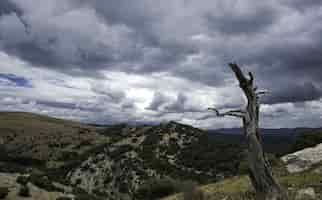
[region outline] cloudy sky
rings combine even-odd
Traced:
[[[270,94],[262,99],[261,127],[322,127],[322,2],[317,0],[269,0],[265,1],[249,0],[193,0],[62,0],[0,0],[0,110],[27,111],[86,122],[103,123],[157,123],[172,120],[203,128],[212,128],[235,127],[240,125],[240,121],[232,118],[217,118],[207,111],[207,107],[228,108],[236,108],[244,106],[244,98],[227,64],[232,61],[239,63],[245,71],[253,71],[259,88],[270,90]]]

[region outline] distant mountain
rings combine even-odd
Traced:
[[[260,129],[261,133],[263,145],[266,152],[275,154],[281,156],[285,154],[295,150],[299,150],[303,145],[297,144],[300,148],[295,148],[294,145],[298,137],[308,133],[312,134],[321,132],[322,128],[293,128],[295,129],[287,128],[281,128],[279,129]],[[240,128],[227,128],[225,129],[208,130],[209,134],[215,137],[238,144],[243,144],[244,142],[243,130]]]
[[[264,128],[260,129],[262,135],[275,135],[288,136],[292,136],[300,134],[304,132],[313,132],[318,130],[322,130],[322,128],[311,128],[302,127],[298,128],[286,128],[268,129]],[[220,129],[208,130],[209,133],[213,133],[232,134],[236,135],[240,134],[243,134],[243,132],[242,128],[222,128],[224,129]]]

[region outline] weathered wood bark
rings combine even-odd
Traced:
[[[260,108],[259,99],[259,95],[264,92],[258,92],[256,87],[254,85],[254,79],[252,73],[249,73],[249,78],[246,78],[237,64],[230,63],[229,66],[230,66],[239,82],[241,88],[247,98],[247,104],[246,109],[236,110],[230,111],[223,113],[219,113],[219,111],[215,109],[211,109],[216,112],[217,116],[232,116],[241,118],[243,122],[244,134],[247,143],[248,151],[249,175],[251,181],[256,193],[256,200],[286,200],[287,196],[281,187],[274,178],[272,173],[271,168],[265,156],[262,145],[259,130],[259,112]]]

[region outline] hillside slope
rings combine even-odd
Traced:
[[[280,183],[287,192],[290,200],[318,200],[322,199],[322,143],[310,148],[306,148],[294,153],[286,155],[282,158],[280,163],[273,168],[274,173]],[[235,200],[253,200],[254,196],[250,181],[247,176],[237,176],[235,177],[226,179],[217,183],[210,184],[202,186],[199,188],[205,195],[207,200],[220,200],[224,199]],[[183,194],[178,194],[162,199],[165,200],[183,200]]]
[[[55,119],[39,115],[24,113],[0,113],[0,172],[25,174],[31,177],[29,182],[52,189],[52,182],[58,182],[70,186],[79,194],[85,195],[87,193],[99,199],[146,199],[144,188],[151,181],[169,178],[179,181],[193,180],[203,184],[217,181],[234,175],[238,172],[239,164],[243,157],[243,152],[240,146],[219,140],[203,131],[189,126],[173,122],[152,126],[132,126],[124,124],[96,127],[70,121]]]
[[[56,119],[44,116],[27,113],[16,113],[0,112],[0,194],[3,186],[10,190],[11,198],[17,198],[17,190],[22,186],[17,183],[20,176],[28,177],[27,181],[33,195],[29,200],[51,199],[55,200],[65,194],[76,199],[97,200],[106,199],[115,200],[138,199],[154,200],[176,191],[168,187],[168,183],[179,185],[191,180],[205,186],[201,188],[214,199],[222,199],[228,196],[235,197],[231,199],[247,198],[252,194],[248,178],[239,174],[243,174],[247,171],[245,160],[245,150],[242,144],[224,136],[218,136],[190,126],[174,122],[165,123],[153,126],[143,125],[138,126],[123,124],[103,126],[88,125],[66,120]],[[320,162],[314,162],[305,171],[294,174],[290,174],[286,169],[284,164],[272,157],[275,172],[285,187],[289,189],[291,195],[300,188],[311,187],[310,184],[318,185],[320,178]],[[315,144],[317,135],[298,137],[294,146],[307,147]],[[153,187],[161,183],[162,188],[157,187],[152,191]],[[4,180],[10,180],[11,187]],[[319,190],[314,188],[318,196]]]
[[[27,166],[38,165],[43,165],[49,167],[58,167],[61,163],[62,160],[69,156],[76,156],[87,150],[89,146],[95,146],[103,143],[105,138],[96,132],[97,128],[75,122],[52,118],[45,116],[28,113],[14,112],[0,112],[0,145],[2,155],[1,157],[2,161],[6,161]]]
[[[68,176],[73,184],[77,185],[90,193],[106,193],[114,199],[120,199],[125,196],[132,197],[139,199],[144,199],[146,195],[142,194],[141,186],[146,185],[151,179],[159,179],[167,177],[174,179],[183,181],[188,180],[193,180],[203,183],[216,181],[233,175],[237,173],[239,162],[242,157],[240,149],[228,144],[219,143],[203,131],[188,126],[173,122],[162,124],[158,126],[124,127],[127,131],[122,131],[123,134],[108,134],[112,139],[110,144],[101,152],[88,158],[80,167],[71,172]]]

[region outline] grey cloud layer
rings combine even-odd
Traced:
[[[322,24],[322,2],[311,0],[307,1],[293,0],[278,1],[274,0],[262,2],[253,0],[234,1],[236,0],[214,1],[166,0],[162,1],[142,0],[138,1],[126,0],[68,0],[58,3],[52,0],[35,1],[31,0],[0,0],[0,50],[10,55],[15,56],[35,67],[46,68],[75,76],[95,78],[103,78],[102,71],[118,71],[148,76],[158,71],[176,77],[197,82],[213,87],[231,86],[233,77],[227,66],[228,62],[235,61],[245,66],[245,70],[254,71],[260,88],[270,89],[271,94],[263,99],[264,104],[294,103],[318,100],[322,98]],[[147,109],[155,112],[166,113],[199,110],[187,102],[188,95],[179,92],[176,98],[169,98],[161,92],[156,92]],[[125,109],[133,109],[133,103],[121,101],[125,98],[125,91],[111,91],[107,87],[109,101],[122,102]],[[105,93],[98,85],[94,92],[98,94]]]
[[[279,72],[288,73],[292,71],[310,76],[320,75],[322,62],[320,54],[322,43],[320,37],[322,30],[318,23],[321,19],[321,4],[310,1],[303,3],[302,1],[278,3],[277,1],[270,1],[266,3],[259,3],[250,0],[221,2],[207,1],[203,3],[182,0],[155,2],[144,0],[137,2],[126,0],[93,1],[79,0],[68,0],[60,5],[49,0],[44,1],[38,5],[33,1],[11,0],[4,0],[0,5],[1,16],[0,27],[1,48],[6,52],[19,57],[37,66],[53,68],[71,73],[92,74],[102,69],[126,71],[140,73],[149,73],[157,71],[169,71],[180,76],[214,85],[223,83],[226,63],[232,60],[239,61],[243,64],[256,64],[266,68],[279,68],[270,73]],[[302,20],[303,25],[289,34],[283,32],[284,28],[280,21],[289,15],[295,15]],[[203,62],[193,62],[189,65],[184,64],[188,56],[203,53]],[[206,42],[190,40],[199,34],[210,37],[211,41]],[[26,28],[19,18],[23,19],[30,27],[29,32],[22,31]],[[297,9],[303,7],[310,9],[298,14]],[[298,23],[290,18],[290,23]]]
[[[4,0],[0,2],[0,15],[3,15],[8,14],[13,12],[16,13],[20,13],[21,15],[21,11],[15,4],[8,0]]]

